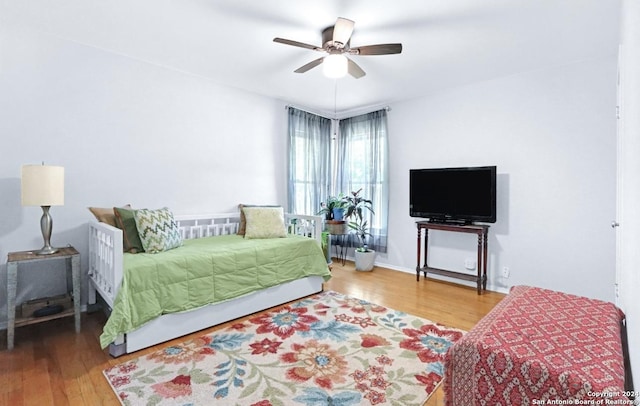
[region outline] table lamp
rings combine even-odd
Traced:
[[[52,230],[52,219],[49,213],[50,206],[64,205],[64,168],[59,166],[43,165],[23,165],[21,173],[22,206],[41,206],[43,213],[40,221],[42,234],[44,241],[44,245],[41,250],[34,252],[39,255],[46,255],[55,253],[59,250],[51,246],[50,241]]]

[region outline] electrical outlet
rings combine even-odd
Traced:
[[[504,278],[509,278],[510,275],[510,271],[509,267],[505,266],[502,269],[502,274]]]
[[[476,261],[472,259],[465,259],[464,266],[467,270],[475,270],[476,268]]]

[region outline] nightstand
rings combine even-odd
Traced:
[[[11,252],[8,254],[7,267],[7,308],[8,316],[7,339],[7,347],[9,351],[14,348],[14,331],[16,327],[33,324],[73,315],[75,318],[75,327],[76,333],[80,333],[80,256],[77,250],[70,246],[59,248],[57,253],[46,255],[38,255],[31,251]],[[16,319],[16,306],[17,276],[19,265],[36,262],[59,260],[65,259],[67,273],[71,272],[72,276],[73,302],[73,308],[65,310],[59,313],[40,317],[34,317],[30,315],[22,315],[23,317]]]

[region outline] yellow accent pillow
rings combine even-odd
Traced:
[[[254,205],[244,204],[240,204],[238,205],[240,212],[240,221],[237,233],[237,235],[241,235],[244,236],[246,231],[246,218],[243,209],[245,207],[280,207],[282,206],[274,205]]]
[[[245,238],[250,239],[282,238],[287,236],[284,220],[284,212],[282,207],[245,207],[241,210],[243,210],[246,220],[246,225]]]

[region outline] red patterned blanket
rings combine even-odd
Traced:
[[[525,286],[516,286],[495,308],[449,350],[445,362],[444,390],[445,394],[445,405],[454,406],[481,405],[521,405],[548,404],[546,400],[584,400],[589,402],[579,404],[605,404],[605,399],[615,399],[620,401],[606,404],[632,404],[624,395],[624,367],[620,323],[624,315],[614,304],[549,290]]]

